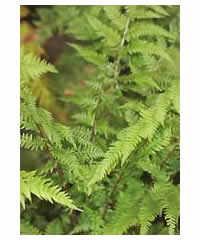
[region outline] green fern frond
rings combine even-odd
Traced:
[[[27,149],[38,151],[38,150],[40,151],[44,149],[46,143],[45,143],[44,139],[41,139],[43,138],[36,136],[37,137],[33,137],[33,135],[31,135],[23,133],[21,136],[20,143],[21,147]]]
[[[144,109],[148,109],[147,108],[141,101],[130,101],[126,103],[125,104],[120,106],[119,108],[123,110],[134,110],[132,111],[136,112],[140,113],[144,111]]]
[[[83,223],[85,224],[81,224],[76,226],[75,227],[69,234],[71,235],[75,234],[84,233],[82,232],[86,233],[90,232],[92,229],[91,228],[91,224],[89,223]]]
[[[97,101],[98,100],[94,99],[93,95],[92,97],[86,97],[88,96],[81,97],[81,102],[80,100],[76,95],[76,98],[71,98],[69,102],[73,102],[73,104],[75,104],[79,106],[80,108],[85,109],[90,111],[94,111],[96,109],[97,105]],[[97,82],[96,86],[92,86],[95,87],[97,89],[99,89],[98,83]]]
[[[106,14],[108,17],[112,22],[119,30],[123,30],[125,25],[126,25],[127,19],[126,17],[121,14],[120,13],[120,6],[104,6],[104,10]]]
[[[166,30],[158,25],[153,24],[144,22],[138,22],[140,23],[135,23],[134,26],[128,34],[134,38],[135,38],[143,36],[162,36],[173,39],[175,37]]]
[[[63,171],[67,173],[67,175],[72,175],[72,179],[76,179],[81,180],[83,181],[84,177],[81,173],[81,169],[82,167],[75,154],[74,154],[68,150],[65,150],[51,149],[51,152],[55,159],[60,163],[63,168]]]
[[[141,188],[141,184],[136,181],[132,181],[132,185],[130,190],[123,192],[121,192],[118,203],[117,202],[116,209],[113,213],[110,222],[106,224],[102,234],[105,235],[117,235],[122,234],[127,231],[129,227],[136,225],[139,223],[139,212],[141,199],[145,197],[143,188]]]
[[[98,35],[100,37],[104,37],[104,41],[107,46],[111,47],[118,46],[120,43],[120,39],[121,39],[119,34],[118,33],[118,32],[104,24],[96,18],[95,17],[87,16],[88,20],[91,26],[95,31]]]
[[[145,158],[149,156],[149,155],[153,155],[160,151],[164,149],[169,145],[171,136],[172,136],[171,129],[167,129],[169,128],[165,129],[161,129],[159,132],[158,130],[154,136],[153,140],[147,142],[144,146],[143,151],[138,153],[137,156],[138,159]]]
[[[42,60],[38,57],[30,53],[26,55],[23,48],[21,48],[20,59],[20,70],[21,74],[20,75],[23,81],[26,81],[30,79],[34,79],[33,80],[38,78],[43,74],[49,72],[57,73],[57,71],[54,66],[48,63],[44,60]]]
[[[80,55],[81,56],[87,61],[90,63],[91,63],[98,66],[102,66],[102,65],[104,66],[106,62],[106,57],[104,55],[96,53],[97,52],[91,49],[87,49],[89,48],[79,46],[75,44],[68,44],[72,47],[77,50],[77,51]]]
[[[169,16],[169,13],[165,10],[163,6],[155,5],[147,5],[146,7],[160,14],[167,16]]]
[[[149,229],[152,224],[153,220],[160,214],[162,208],[160,203],[154,195],[150,192],[149,193],[147,192],[142,202],[141,203],[141,207],[139,213],[139,220],[141,225],[140,230],[140,234],[142,235],[147,234]]]
[[[159,126],[164,123],[165,116],[168,109],[170,103],[168,95],[169,95],[169,91],[165,93],[161,94],[157,97],[155,102],[152,108],[146,110],[142,113],[142,117],[137,124],[124,129],[119,133],[118,137],[118,141],[114,142],[109,149],[105,154],[103,161],[98,165],[96,172],[93,177],[89,183],[89,185],[93,185],[96,182],[101,180],[115,168],[119,161],[121,161],[122,166],[131,153],[135,150],[137,145],[145,138],[151,139]]]
[[[54,123],[55,128],[60,136],[61,139],[64,140],[65,140],[73,145],[74,148],[76,148],[76,145],[74,140],[73,131],[70,127],[65,126],[62,124],[58,123]]]
[[[95,143],[91,141],[91,131],[89,128],[77,126],[77,127],[72,130],[75,142],[77,142],[77,145],[79,145],[79,150],[82,152],[84,152],[92,157],[97,158],[101,157],[105,154],[104,153],[102,149],[102,148]]]
[[[92,127],[93,123],[94,116],[93,115],[90,111],[86,112],[83,112],[74,114],[72,117],[77,123],[82,124],[89,127]]]
[[[48,175],[46,174],[50,173],[52,174],[54,170],[57,166],[58,165],[54,162],[50,160],[49,160],[44,164],[43,164],[37,169],[37,173],[40,175]]]
[[[179,189],[174,186],[170,185],[172,186],[170,187],[164,192],[162,202],[164,210],[165,216],[165,220],[166,220],[169,232],[170,236],[171,235],[175,234],[175,230],[177,225],[178,219],[180,212],[180,198]]]
[[[128,9],[128,14],[131,18],[136,19],[153,19],[160,18],[164,17],[164,16],[160,14],[150,10],[148,10],[144,8],[139,8],[136,6],[129,6],[127,7]]]
[[[163,58],[171,62],[173,62],[169,55],[168,55],[164,49],[150,42],[139,40],[141,41],[132,41],[130,42],[129,51],[130,54],[138,53],[150,55],[155,55]]]
[[[31,193],[37,196],[38,198],[46,200],[52,203],[55,202],[61,204],[70,208],[80,210],[74,205],[72,201],[69,197],[67,193],[63,192],[60,187],[56,185],[49,179],[41,176],[37,176],[35,171],[28,172],[24,171],[21,171],[20,175],[20,193],[22,206],[25,208],[25,199],[28,198],[30,202],[31,200]]]

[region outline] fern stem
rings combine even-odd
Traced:
[[[177,138],[177,139],[174,146],[169,152],[166,159],[161,163],[161,168],[164,167],[164,166],[171,158],[172,157],[177,145],[179,142],[179,138]]]
[[[97,104],[94,114],[93,122],[92,127],[90,139],[92,142],[92,140],[96,134],[96,123],[97,109],[100,101],[100,97],[98,97]]]
[[[103,215],[102,218],[104,218],[108,210],[109,205],[110,201],[110,199],[112,199],[115,193],[122,178],[125,172],[124,169],[125,171],[126,167],[123,169],[122,170],[113,187],[108,197],[108,200],[104,209]]]
[[[97,104],[95,109],[93,122],[92,127],[90,139],[92,142],[92,140],[96,134],[96,121],[97,111],[101,100],[102,92],[102,85],[101,83],[100,93],[97,98]]]
[[[121,58],[120,53],[119,51],[118,55],[115,65],[114,75],[114,79],[116,79],[118,77],[119,73],[119,66],[120,60]],[[130,23],[130,19],[128,18],[125,28],[122,39],[120,45],[120,50],[124,45],[125,39],[127,34],[129,25]],[[118,88],[117,82],[116,84],[116,88]]]

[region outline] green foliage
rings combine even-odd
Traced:
[[[35,227],[33,226],[29,223],[23,220],[21,220],[20,223],[20,233],[23,235],[39,235],[41,234],[39,230]]]
[[[58,84],[68,77],[63,67],[58,73],[54,66],[36,57],[32,54],[27,54],[22,46],[21,59],[21,148],[31,151],[37,151],[41,158],[37,168],[31,171],[21,171],[21,234],[87,234],[91,235],[146,234],[179,234],[180,198],[179,182],[176,178],[179,174],[179,155],[180,147],[179,140],[180,122],[179,27],[179,6],[136,6],[54,6],[50,8],[38,10],[40,18],[36,23],[43,42],[55,32],[62,34],[70,34],[77,40],[67,45],[70,53],[77,62],[74,67],[78,71],[83,66],[90,70],[88,74],[84,74],[81,81],[72,83],[73,94],[69,96],[58,96],[64,108],[68,110],[69,118],[67,123],[63,124],[55,120],[51,113],[44,109],[33,95],[30,82],[50,71]],[[42,199],[53,204],[47,207],[47,213],[41,213]],[[67,53],[63,53],[60,62],[67,58]]]

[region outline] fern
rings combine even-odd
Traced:
[[[179,194],[180,134],[180,89],[179,8],[175,6],[140,5],[130,6],[55,6],[45,9],[38,9],[39,19],[34,22],[41,41],[48,54],[48,45],[52,40],[66,42],[55,62],[56,67],[37,56],[26,46],[21,46],[20,83],[20,122],[22,158],[20,183],[21,213],[21,234],[49,234],[110,235],[179,234],[180,198]],[[48,99],[59,110],[60,118],[56,115],[54,110],[48,107]],[[67,121],[61,120],[67,113]],[[56,46],[62,47],[60,43],[56,42]]]

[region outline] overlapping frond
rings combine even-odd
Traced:
[[[151,139],[159,126],[164,124],[165,116],[167,112],[168,108],[170,104],[170,100],[169,95],[170,95],[170,91],[159,95],[156,99],[153,106],[149,109],[145,109],[142,114],[142,118],[138,122],[138,123],[134,125],[124,129],[119,133],[117,141],[113,143],[109,149],[105,154],[103,161],[98,165],[97,170],[90,182],[91,185],[98,181],[103,180],[104,176],[110,173],[116,166],[120,161],[122,165],[127,159],[131,153],[135,150],[137,146],[142,140],[147,138]]]

